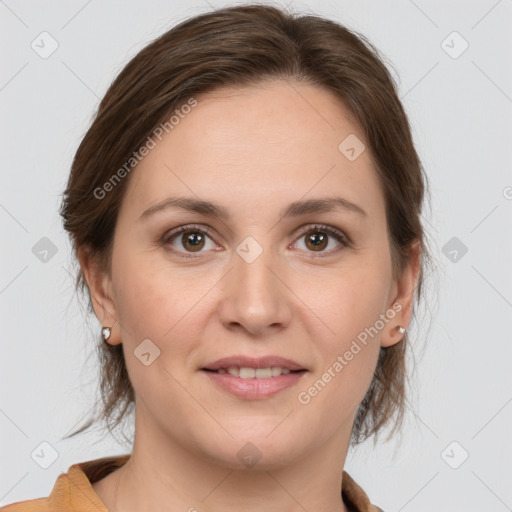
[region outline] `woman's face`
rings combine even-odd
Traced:
[[[346,451],[356,410],[371,382],[380,348],[401,340],[396,326],[408,324],[414,285],[413,274],[405,272],[403,281],[393,282],[383,193],[360,129],[331,92],[295,83],[274,82],[258,88],[225,89],[195,98],[199,103],[164,136],[132,172],[118,217],[113,246],[111,276],[103,276],[101,288],[95,288],[96,312],[103,325],[113,325],[112,342],[122,342],[129,375],[136,394],[136,442],[158,446],[160,451],[178,445],[194,454],[233,468],[258,459],[260,466],[273,467],[328,450],[335,458]],[[293,360],[301,371],[285,371],[263,369],[287,366]],[[339,198],[358,206],[347,208],[340,202],[319,203]],[[201,201],[216,205],[191,211]],[[181,201],[164,206],[170,198]],[[214,363],[232,356],[234,361]],[[182,226],[186,232],[174,234]]]

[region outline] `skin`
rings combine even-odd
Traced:
[[[368,149],[351,162],[337,148],[349,134],[365,139],[346,108],[328,90],[276,80],[258,88],[226,88],[196,98],[199,104],[132,170],[114,235],[111,274],[102,271],[85,247],[78,254],[92,295],[95,312],[102,325],[113,326],[110,344],[122,343],[129,374],[136,394],[135,437],[130,462],[92,486],[111,512],[195,510],[214,512],[262,510],[285,512],[309,510],[346,512],[341,496],[342,474],[356,410],[366,392],[374,372],[380,347],[389,347],[402,339],[397,326],[408,327],[419,269],[417,252],[413,250],[410,262],[399,281],[393,281],[384,198]],[[256,356],[273,354],[293,359],[309,370],[296,385],[263,400],[240,399],[218,387],[199,369],[219,358],[237,354]],[[374,323],[397,302],[403,307],[306,406],[296,397],[319,379],[350,346],[360,332]],[[280,220],[280,211],[293,201],[339,195],[364,208],[366,216],[340,210]],[[215,202],[230,210],[231,219],[223,220],[172,208],[140,220],[142,212],[170,196],[189,196]],[[165,245],[158,241],[174,228],[192,223],[212,228],[198,252],[179,235]],[[331,235],[320,250],[307,240],[308,226],[318,235],[326,232],[313,227],[320,222],[339,229],[352,240],[346,248]],[[248,235],[256,239],[264,252],[250,264],[236,253],[236,248]],[[160,356],[146,367],[133,352],[147,338],[160,348]],[[261,459],[251,468],[245,467],[236,454],[249,441],[261,452]],[[169,245],[179,253],[194,256],[186,259],[170,252]]]

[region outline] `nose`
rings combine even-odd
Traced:
[[[293,294],[287,286],[284,266],[273,260],[272,250],[265,250],[253,260],[242,251],[233,255],[232,268],[225,277],[218,312],[221,321],[227,329],[243,331],[253,336],[264,336],[268,334],[273,334],[286,327],[290,322],[293,308],[291,302]],[[256,248],[252,245],[249,249],[253,252]]]

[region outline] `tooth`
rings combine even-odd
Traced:
[[[272,376],[272,372],[271,368],[258,368],[257,370],[256,368],[255,374],[256,378],[269,378]]]
[[[239,377],[239,369],[235,367],[229,367],[227,370],[227,371],[230,375],[235,377]]]
[[[284,374],[289,374],[291,370],[284,368],[278,367],[274,367],[260,368],[256,369],[247,367],[231,367],[227,368],[222,368],[217,370],[217,373],[222,374],[228,374],[232,376],[241,378],[246,379],[258,378],[262,379],[274,377],[277,377]]]
[[[256,374],[256,370],[254,368],[250,368],[242,367],[239,371],[239,377],[243,379],[247,379],[254,378]]]

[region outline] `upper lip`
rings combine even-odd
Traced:
[[[214,362],[209,364],[201,369],[215,370],[224,369],[231,367],[245,367],[258,369],[259,368],[277,367],[284,368],[291,370],[305,370],[305,368],[295,361],[285,358],[273,355],[256,358],[244,356],[245,355],[236,355],[219,359]]]

